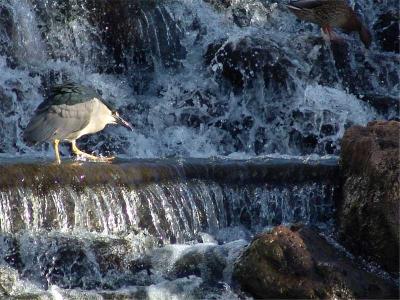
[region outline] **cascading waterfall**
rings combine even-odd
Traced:
[[[383,51],[375,44],[367,52],[353,35],[347,38],[348,56],[340,57],[321,40],[317,31],[301,34],[297,32],[309,26],[298,22],[277,3],[253,1],[248,6],[239,2],[232,7],[233,21],[228,13],[219,12],[203,1],[183,1],[157,2],[133,1],[127,6],[121,1],[113,5],[91,1],[6,1],[1,3],[3,27],[1,57],[3,71],[1,78],[2,96],[9,105],[0,110],[3,116],[2,153],[28,153],[35,155],[46,149],[39,148],[33,151],[21,142],[20,133],[35,108],[42,101],[48,85],[66,80],[76,81],[96,87],[108,99],[116,103],[127,118],[138,126],[132,134],[113,127],[85,141],[87,146],[102,152],[111,152],[136,157],[159,157],[175,155],[197,157],[221,156],[246,157],[275,153],[301,155],[313,153],[324,154],[339,154],[339,143],[345,128],[353,124],[363,124],[380,117],[396,118],[396,103],[391,103],[398,93],[398,55]],[[235,13],[242,9],[248,13],[241,28]],[[10,105],[20,118],[10,114]],[[375,15],[384,9],[371,10]],[[361,84],[355,86],[353,78]],[[374,15],[365,15],[372,20]]]
[[[374,119],[399,119],[399,54],[388,41],[391,16],[396,17],[397,1],[350,1],[373,31],[374,41],[370,49],[365,49],[356,35],[343,35],[344,43],[341,48],[325,42],[316,26],[298,21],[279,3],[268,0],[229,1],[197,0],[148,1],[4,0],[0,3],[0,276],[0,296],[4,286],[10,294],[41,298],[163,298],[240,298],[240,291],[231,287],[232,264],[253,235],[271,226],[301,222],[330,230],[340,184],[336,155],[340,154],[340,142],[346,128],[355,124],[364,125]],[[46,95],[50,85],[72,80],[93,87],[107,100],[115,103],[122,115],[136,126],[133,132],[113,127],[78,141],[82,150],[115,155],[128,160],[97,168],[93,165],[68,162],[60,169],[47,163],[52,152],[47,144],[29,148],[21,139],[22,132],[36,108]],[[60,148],[63,155],[68,156],[68,146]]]
[[[147,164],[143,162],[116,165],[109,169],[102,167],[103,177],[97,177],[96,173],[101,171],[94,167],[85,169],[72,165],[62,173],[55,172],[49,165],[38,169],[28,165],[5,165],[0,170],[14,176],[1,178],[0,231],[14,234],[20,230],[39,231],[43,229],[67,231],[76,230],[84,230],[109,234],[119,234],[133,229],[146,231],[166,242],[184,242],[194,239],[201,232],[215,232],[226,227],[244,225],[251,231],[255,232],[267,226],[300,222],[312,224],[322,224],[331,218],[338,185],[337,178],[337,168],[332,160],[321,161],[316,165],[296,160],[284,160],[281,164],[274,162],[243,162],[228,163],[215,161],[212,167],[201,161],[181,162],[179,167],[173,167],[174,161]],[[70,183],[63,177],[74,178]]]
[[[112,187],[88,188],[80,193],[68,188],[55,191],[46,196],[36,195],[29,189],[20,189],[16,193],[4,192],[0,193],[1,205],[1,232],[17,232],[21,230],[37,231],[46,228],[66,231],[76,229],[113,233],[124,232],[134,228],[144,227],[163,240],[184,241],[195,237],[197,233],[204,231],[214,231],[229,226],[236,226],[243,223],[252,228],[261,228],[271,225],[296,222],[315,223],[329,220],[333,203],[333,187],[322,184],[314,184],[282,186],[247,187],[243,189],[227,186],[222,186],[204,181],[196,181],[168,184],[152,184],[132,191]],[[65,203],[66,200],[73,203]]]
[[[329,159],[313,161],[282,159],[238,161],[215,160],[212,165],[206,160],[160,160],[162,161],[142,160],[121,162],[106,166],[96,164],[79,166],[73,163],[64,163],[64,171],[50,164],[39,165],[26,162],[18,165],[7,160],[0,165],[0,185],[0,254],[3,264],[18,271],[21,280],[12,283],[14,288],[44,296],[56,292],[69,298],[81,288],[80,297],[87,297],[91,294],[105,296],[108,289],[111,298],[128,291],[129,297],[143,297],[152,294],[151,288],[161,294],[164,285],[177,292],[180,298],[188,294],[200,299],[214,294],[233,298],[233,292],[229,286],[221,287],[219,281],[229,282],[233,262],[250,237],[266,228],[279,224],[302,223],[329,229],[339,186],[338,169],[335,160]],[[9,269],[2,269],[4,273],[11,275]]]

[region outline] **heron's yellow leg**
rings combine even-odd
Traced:
[[[89,154],[84,152],[77,148],[76,141],[71,141],[72,146],[72,150],[74,154],[78,156],[79,155],[83,157],[87,158],[91,160],[98,161],[110,161],[114,159],[114,157],[99,157],[92,155]]]
[[[60,141],[56,139],[53,142],[53,146],[55,154],[56,159],[55,163],[60,164],[61,164],[61,161],[59,151],[59,143]]]

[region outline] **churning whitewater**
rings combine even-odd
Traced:
[[[150,4],[143,1],[134,1],[121,11],[121,3],[113,5],[91,1],[77,2],[6,0],[0,6],[2,14],[0,91],[2,96],[0,152],[33,156],[51,153],[47,145],[31,150],[21,140],[21,134],[34,110],[42,100],[49,86],[69,80],[91,86],[99,90],[104,98],[113,102],[136,127],[132,133],[116,128],[111,128],[84,141],[88,148],[104,153],[146,158],[178,156],[189,157],[225,156],[235,158],[247,158],[272,154],[304,155],[313,154],[338,154],[340,150],[339,142],[346,128],[353,124],[364,124],[381,116],[395,117],[395,111],[376,109],[367,99],[373,98],[372,104],[382,97],[396,97],[399,85],[395,80],[397,57],[388,52],[381,52],[375,44],[367,51],[352,35],[345,37],[349,52],[348,66],[339,66],[333,50],[323,41],[317,28],[297,21],[279,4],[267,1],[239,1],[231,11],[217,10],[211,5],[202,1],[160,1]],[[369,23],[382,8],[372,10],[372,1],[364,1],[361,10]]]

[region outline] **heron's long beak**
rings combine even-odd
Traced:
[[[114,115],[114,117],[116,121],[116,123],[125,127],[131,130],[132,131],[133,131],[133,127],[130,123],[126,121],[118,115]]]

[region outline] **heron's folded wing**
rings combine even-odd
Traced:
[[[93,110],[89,102],[72,105],[55,105],[50,107],[46,110],[33,117],[24,132],[24,138],[27,142],[35,144],[56,139],[62,140],[67,139],[70,134],[81,130],[89,124],[91,115]]]

